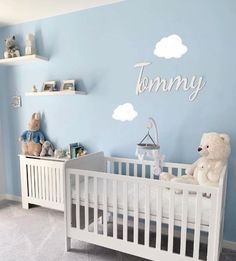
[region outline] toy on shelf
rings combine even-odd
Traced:
[[[42,144],[44,143],[45,139],[43,134],[40,130],[40,114],[38,113],[34,113],[31,118],[28,125],[28,130],[24,131],[18,140],[23,142],[22,147],[22,154],[27,155],[39,156],[42,150]]]
[[[54,157],[57,158],[64,158],[65,156],[65,151],[62,149],[55,149],[54,153]]]
[[[33,34],[30,33],[26,35],[25,45],[26,43],[25,50],[25,55],[31,55],[36,54],[35,42],[35,38]]]
[[[40,155],[41,157],[46,156],[52,156],[50,157],[54,156],[54,147],[50,141],[45,141],[42,146],[42,149]]]
[[[20,57],[20,53],[19,49],[16,45],[15,36],[14,36],[7,38],[5,41],[5,48],[4,57],[5,59],[17,57]]]

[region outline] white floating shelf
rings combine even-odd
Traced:
[[[27,96],[55,96],[72,95],[86,95],[88,94],[84,91],[44,91],[42,92],[28,92],[24,94]]]
[[[4,59],[0,59],[0,65],[9,65],[7,66],[14,65],[18,65],[25,64],[33,62],[48,61],[48,58],[37,55],[26,55],[28,56],[23,56],[12,58]]]

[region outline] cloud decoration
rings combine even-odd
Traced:
[[[158,41],[155,47],[154,54],[154,55],[158,56],[158,57],[167,59],[174,58],[180,58],[187,52],[188,48],[182,42],[182,41],[181,37],[175,34],[162,38],[159,42]]]
[[[113,112],[112,118],[116,120],[123,121],[121,122],[127,121],[131,121],[135,119],[133,118],[136,118],[138,114],[134,109],[133,105],[130,103],[126,103],[122,105],[119,105]]]

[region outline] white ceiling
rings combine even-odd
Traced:
[[[59,15],[86,9],[109,4],[116,3],[123,0],[0,0],[0,26],[12,25],[26,22]]]

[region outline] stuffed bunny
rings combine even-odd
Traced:
[[[24,131],[18,140],[23,141],[22,148],[22,154],[27,155],[39,156],[41,152],[42,148],[42,144],[43,144],[45,139],[43,134],[40,130],[40,114],[38,113],[34,113],[32,116],[31,120],[29,122],[28,126],[28,130]]]

